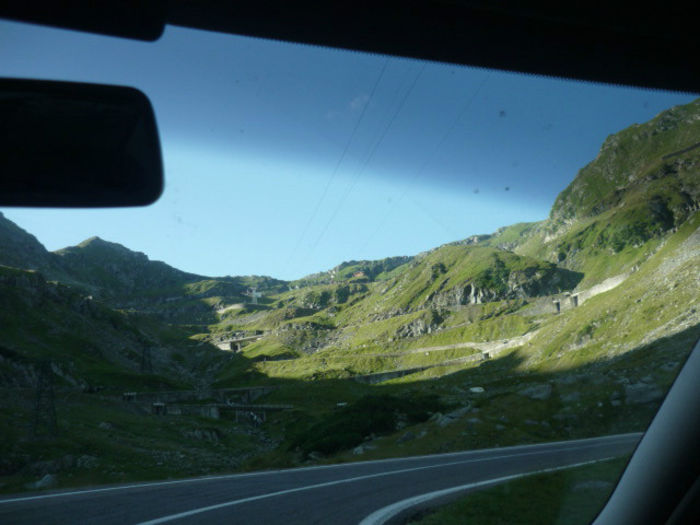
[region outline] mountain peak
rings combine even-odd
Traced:
[[[688,104],[674,107],[664,111],[646,123],[633,125],[608,137],[603,144],[596,158],[581,170],[567,188],[559,194],[550,212],[550,219],[561,223],[565,223],[595,216],[622,203],[630,192],[655,186],[654,181],[666,178],[679,179],[677,173],[688,171],[695,159],[688,159],[686,153],[695,154],[700,132],[700,98]]]
[[[0,264],[13,267],[40,270],[46,270],[51,264],[49,253],[34,235],[30,234],[0,213],[0,253]]]
[[[105,240],[98,236],[92,236],[73,247],[68,248],[95,248],[97,247],[124,250],[128,252],[134,253],[138,253],[140,252],[135,252],[118,243],[113,242]]]
[[[92,236],[78,244],[78,246],[83,247],[85,247],[93,243],[105,243],[106,241],[97,236]]]
[[[118,243],[105,240],[97,236],[92,236],[85,240],[74,246],[69,246],[55,251],[54,253],[64,258],[81,257],[81,258],[88,257],[94,262],[104,262],[119,260],[124,262],[131,261],[140,264],[148,263],[149,259],[145,253],[134,251]]]
[[[78,244],[55,251],[54,254],[60,258],[62,266],[72,274],[78,276],[81,283],[95,291],[100,290],[103,294],[113,296],[128,296],[139,290],[151,288],[165,288],[203,279],[202,277],[178,270],[160,261],[151,261],[145,253],[132,250],[118,243],[107,241],[97,236],[93,236]]]

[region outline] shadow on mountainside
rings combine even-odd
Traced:
[[[290,456],[276,452],[269,455],[270,466],[278,460],[287,465],[322,456],[304,444],[305,435],[309,443],[315,443],[324,430],[343,428],[347,434],[365,433],[354,441],[347,439],[337,440],[346,447],[333,451],[320,461],[330,462],[430,453],[578,438],[645,430],[700,335],[700,324],[671,336],[665,337],[626,353],[564,370],[539,371],[524,368],[527,356],[520,349],[485,362],[479,366],[433,379],[391,381],[375,385],[368,385],[345,379],[303,381],[259,379],[266,383],[275,383],[280,387],[266,396],[266,402],[289,402],[298,407],[294,413],[281,413],[268,424],[284,436],[283,445],[298,453],[291,463]],[[431,396],[437,396],[440,406],[424,421],[409,426],[399,417],[392,428],[378,427],[373,431],[353,412],[352,405],[369,396],[414,399],[424,402]],[[268,466],[259,457],[254,467]],[[348,415],[346,421],[337,415],[345,411]],[[248,371],[251,381],[255,373]],[[336,403],[349,404],[339,408]]]
[[[521,348],[471,368],[432,379],[403,379],[369,386],[351,379],[320,379],[313,381],[270,378],[257,371],[254,362],[240,355],[223,352],[212,363],[227,377],[216,388],[272,387],[248,405],[291,405],[291,409],[263,411],[265,422],[246,416],[246,412],[224,407],[219,396],[200,388],[198,397],[184,403],[191,405],[221,405],[217,419],[199,414],[158,416],[122,399],[122,392],[115,389],[97,389],[91,393],[65,387],[53,392],[58,434],[32,436],[37,404],[37,389],[5,392],[0,407],[3,422],[0,456],[0,492],[14,492],[27,488],[39,488],[36,481],[50,473],[59,487],[198,475],[256,469],[394,457],[570,439],[645,430],[700,334],[700,324],[620,355],[564,370],[527,369],[527,356]],[[166,392],[151,380],[153,392]],[[229,401],[240,402],[244,399],[231,393]]]

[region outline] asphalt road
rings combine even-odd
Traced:
[[[0,524],[40,523],[44,524],[93,523],[97,524],[162,523],[255,523],[292,525],[317,523],[356,524],[371,516],[374,523],[381,523],[381,509],[408,498],[447,489],[515,475],[622,455],[632,451],[642,434],[626,434],[589,439],[425,456],[212,477],[21,495],[0,499]]]

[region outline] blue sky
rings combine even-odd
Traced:
[[[95,234],[187,271],[208,275],[265,274],[288,280],[329,268],[345,260],[413,254],[473,234],[491,232],[503,225],[546,218],[554,198],[595,155],[605,137],[634,123],[642,123],[670,106],[690,102],[694,96],[582,83],[275,42],[169,27],[157,43],[145,43],[0,21],[0,75],[132,85],[141,89],[152,100],[160,130],[166,174],[165,192],[157,204],[144,208],[77,210],[3,208],[4,215],[35,235],[50,250],[73,245]]]

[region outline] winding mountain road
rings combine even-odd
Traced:
[[[287,525],[321,523],[370,525],[381,523],[417,502],[450,492],[462,492],[494,482],[503,481],[525,474],[618,456],[632,452],[642,434],[637,433],[561,442],[480,450],[445,454],[241,474],[23,495],[0,499],[0,522],[11,524],[39,523],[46,524],[81,523],[110,524],[151,523],[258,523]]]

